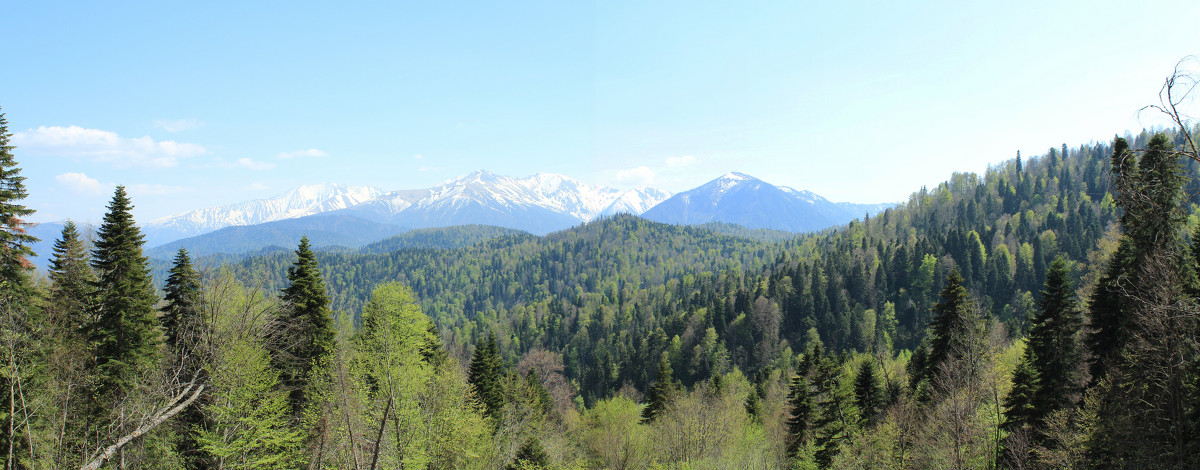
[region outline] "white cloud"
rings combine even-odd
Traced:
[[[288,159],[306,157],[323,157],[328,156],[328,152],[313,148],[311,149],[294,151],[290,152],[282,152],[277,155],[277,158],[282,159]]]
[[[276,167],[275,163],[255,161],[249,158],[239,158],[232,166],[258,171],[274,169]]]
[[[112,185],[104,184],[93,178],[89,177],[83,173],[70,172],[62,174],[56,176],[55,179],[59,184],[68,188],[75,192],[84,194],[95,195],[101,195],[111,190]]]
[[[195,129],[200,127],[204,124],[193,118],[184,118],[186,119],[163,120],[159,120],[155,122],[155,126],[172,133]]]
[[[666,158],[665,162],[668,167],[680,167],[689,166],[697,163],[696,157],[692,155],[684,155],[686,156],[674,157],[670,157]]]
[[[639,184],[648,184],[652,183],[655,177],[655,172],[645,165],[643,165],[629,169],[621,170],[616,173],[616,177],[618,181],[625,182],[633,181]]]
[[[172,186],[160,184],[134,184],[126,187],[131,196],[158,196],[190,192],[190,188],[178,186]]]
[[[121,167],[150,167],[161,168],[177,166],[180,159],[208,153],[202,145],[169,141],[156,141],[148,136],[137,138],[121,137],[115,132],[71,126],[44,126],[14,134],[13,139],[14,144],[29,152],[38,154],[63,156],[101,163],[109,163]]]
[[[416,160],[420,160],[424,158],[424,156],[420,154],[416,154],[412,157]]]

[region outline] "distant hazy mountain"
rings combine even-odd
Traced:
[[[814,231],[846,223],[869,212],[877,212],[890,205],[865,205],[833,203],[811,192],[773,185],[748,175],[733,172],[711,181],[697,188],[677,194],[642,214],[647,219],[666,223],[695,225],[716,222],[730,223],[753,229],[770,229],[794,232]]]
[[[147,246],[156,246],[170,241],[193,236],[232,226],[246,226],[281,220],[292,219],[352,207],[382,195],[382,190],[367,186],[348,186],[328,183],[299,187],[273,198],[257,200],[224,206],[207,208],[157,219],[144,225],[143,230],[147,239]]]
[[[357,248],[370,243],[403,233],[408,229],[394,225],[375,222],[344,214],[320,214],[247,226],[232,226],[201,235],[178,240],[146,250],[147,256],[160,259],[172,259],[179,248],[186,248],[193,257],[200,257],[219,253],[238,254],[257,251],[274,246],[292,250],[297,246],[301,237],[307,236],[314,247],[325,247],[340,246],[350,248]]]

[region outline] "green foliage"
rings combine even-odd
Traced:
[[[884,393],[877,376],[874,362],[869,359],[861,362],[854,380],[855,403],[858,407],[860,416],[863,420],[872,421],[882,409],[885,403]]]
[[[200,296],[199,275],[192,265],[190,257],[185,249],[180,249],[177,253],[164,289],[167,305],[163,308],[162,323],[166,333],[166,345],[181,356],[186,356],[197,339],[202,320],[200,316]]]
[[[503,416],[504,392],[501,380],[504,369],[494,336],[489,336],[486,340],[476,345],[469,367],[468,383],[472,385],[477,395],[485,407],[485,413],[488,417],[498,420]]]
[[[809,440],[809,435],[815,406],[807,379],[802,376],[798,375],[793,378],[789,388],[788,405],[789,416],[787,420],[788,440],[788,456],[797,457]]]
[[[88,326],[92,323],[92,315],[96,300],[94,288],[96,276],[88,261],[88,250],[73,222],[67,221],[64,225],[60,238],[56,240],[47,276],[51,282],[48,308],[51,312],[51,323],[61,329],[66,336],[77,337],[84,335]]]
[[[27,258],[34,255],[30,246],[39,240],[25,231],[29,224],[22,219],[36,212],[19,203],[28,196],[24,183],[25,177],[20,175],[20,171],[12,151],[16,148],[9,143],[12,136],[8,131],[7,122],[4,113],[0,112],[0,301],[12,302],[20,298],[28,298],[31,292],[28,282],[28,273],[34,267]]]
[[[536,438],[529,438],[522,445],[516,454],[512,463],[506,466],[504,470],[540,470],[550,468],[550,458]]]

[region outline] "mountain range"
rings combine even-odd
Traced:
[[[771,184],[742,173],[731,172],[691,190],[675,194],[649,187],[624,190],[589,184],[562,175],[542,173],[519,179],[477,170],[430,188],[388,191],[373,187],[321,184],[298,187],[276,197],[201,209],[157,219],[144,225],[149,256],[168,259],[177,248],[187,248],[195,255],[251,252],[274,246],[291,247],[304,234],[318,247],[341,246],[354,249],[410,230],[468,225],[494,226],[542,235],[607,216],[626,213],[665,223],[691,225],[731,224],[745,228],[797,233],[829,228],[886,209],[892,204],[835,203],[811,192]],[[38,265],[44,265],[61,223],[39,226],[38,235],[43,238]]]

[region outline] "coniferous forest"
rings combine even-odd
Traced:
[[[905,203],[835,229],[795,236],[717,225],[676,227],[621,214],[541,237],[483,226],[406,235],[357,250],[317,250],[304,237],[293,250],[233,259],[176,253],[172,260],[149,260],[126,188],[118,186],[94,235],[68,222],[55,242],[48,271],[33,269],[24,182],[5,119],[0,116],[0,453],[6,468],[938,468],[1194,468],[1200,460],[1200,163],[1193,125],[1162,129],[1012,159],[913,193]]]

